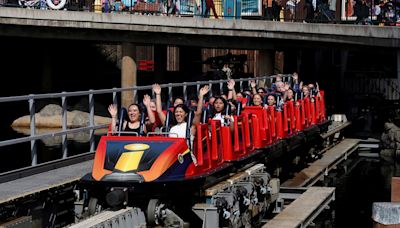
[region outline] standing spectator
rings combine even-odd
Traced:
[[[328,0],[328,2],[330,14],[332,17],[332,19],[335,19],[336,17],[336,0]]]
[[[264,10],[264,16],[266,19],[267,20],[272,20],[273,18],[273,0],[263,0]]]
[[[378,23],[381,23],[383,20],[383,12],[384,2],[382,0],[378,1],[380,0],[375,0],[374,14],[377,18]]]
[[[273,0],[273,20],[276,21],[280,21],[280,15],[282,7],[281,2],[281,0]]]
[[[168,14],[179,14],[179,0],[169,0],[167,1],[168,7]]]
[[[357,18],[356,19],[356,24],[366,24],[369,14],[369,8],[366,3],[366,0],[358,0],[354,8],[355,14]]]
[[[383,12],[385,25],[394,25],[394,22],[396,22],[396,17],[395,6],[394,6],[392,1],[387,1],[384,3]]]
[[[295,13],[297,1],[295,0],[288,0],[286,3],[287,17],[287,21],[289,21],[294,22],[295,20]]]
[[[218,19],[218,15],[215,8],[214,1],[212,0],[205,0],[206,4],[206,9],[204,13],[204,16],[207,17],[208,17],[210,12],[210,7],[213,12],[214,17],[217,19]]]

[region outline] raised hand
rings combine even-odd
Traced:
[[[161,93],[161,89],[160,85],[156,83],[157,84],[153,84],[152,88],[155,94],[160,94]]]
[[[112,117],[116,117],[117,116],[118,108],[117,110],[117,105],[113,104],[110,104],[108,108],[108,110],[110,114]]]
[[[231,79],[231,81],[230,79],[227,83],[227,86],[229,90],[234,90],[235,82],[235,81]]]
[[[148,107],[150,106],[150,102],[151,100],[150,96],[146,94],[145,96],[144,94],[143,103],[146,107]]]
[[[298,75],[295,71],[292,76],[293,79],[296,83],[298,79]]]
[[[284,87],[285,91],[289,90],[290,86],[287,82],[285,82]]]
[[[256,87],[256,82],[254,80],[250,80],[250,85],[253,89],[254,88]]]
[[[199,91],[199,96],[203,96],[209,92],[209,86],[207,85],[203,86]]]

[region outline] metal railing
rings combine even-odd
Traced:
[[[348,78],[347,77],[344,90],[349,94],[378,94],[387,100],[400,100],[400,93],[399,86],[397,78],[390,78],[378,77],[376,78]]]
[[[66,2],[64,9],[75,11],[89,11],[99,13],[122,13],[152,15],[169,15],[211,18],[238,19],[247,18],[263,20],[294,22],[321,23],[345,23],[368,24],[394,26],[400,23],[400,10],[396,7],[399,0],[390,0],[381,7],[381,15],[376,15],[378,5],[373,2],[367,3],[368,10],[368,14],[362,19],[356,15],[359,10],[354,10],[359,6],[354,4],[356,0],[348,0],[336,1],[336,6],[330,6],[328,2],[314,6],[311,2],[307,2],[295,0],[284,0],[280,1],[274,0],[265,1],[261,0],[243,0],[239,1],[233,0],[150,0],[146,1],[134,0],[105,0],[79,1],[65,0]],[[16,1],[6,0],[0,0],[0,5],[6,6],[17,7],[45,9],[51,9],[51,5],[46,4],[47,0],[20,0]]]
[[[71,92],[52,93],[46,94],[33,94],[20,96],[6,97],[0,97],[0,105],[5,103],[24,102],[28,102],[30,135],[17,138],[8,139],[0,141],[0,148],[28,142],[30,142],[31,161],[30,168],[39,165],[37,154],[37,141],[58,136],[62,137],[61,143],[62,153],[61,159],[54,160],[55,162],[69,158],[68,143],[67,135],[70,134],[84,132],[89,132],[89,151],[84,153],[94,153],[96,145],[95,144],[94,131],[98,129],[104,129],[108,128],[108,124],[95,124],[95,109],[100,107],[95,107],[95,104],[105,106],[109,104],[103,104],[95,103],[95,96],[104,95],[110,96],[114,104],[118,104],[121,93],[128,91],[134,91],[135,96],[132,101],[137,102],[139,94],[143,93],[152,94],[152,85],[146,86],[136,86],[128,88],[118,88],[95,90]],[[37,134],[38,128],[36,121],[36,103],[48,100],[46,99],[59,100],[61,104],[61,129],[54,129],[52,133]],[[228,80],[212,80],[208,81],[204,81],[176,83],[172,83],[160,85],[164,89],[163,94],[168,96],[162,96],[168,98],[168,102],[172,105],[172,98],[177,94],[182,95],[187,101],[189,91],[198,91],[202,85],[208,85],[212,88],[209,93],[209,96],[224,90]],[[68,117],[67,103],[69,99],[77,97],[88,97],[88,108],[89,120],[87,125],[74,128],[68,127],[67,121]],[[254,80],[259,84],[270,86],[276,76],[263,76],[265,77],[235,79],[237,89],[242,91],[250,87],[248,81]],[[291,75],[281,75],[284,81],[291,81]]]

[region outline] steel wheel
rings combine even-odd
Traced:
[[[147,220],[150,226],[151,225],[157,225],[158,223],[158,208],[160,205],[160,201],[157,199],[150,199],[150,200],[147,207]]]
[[[98,199],[94,197],[92,197],[89,199],[88,208],[89,215],[94,215],[97,211],[98,213],[98,206],[99,208]]]

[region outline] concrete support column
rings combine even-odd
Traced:
[[[273,50],[260,50],[258,51],[257,60],[257,68],[255,72],[255,73],[257,77],[262,76],[272,75],[274,73],[275,59],[275,51]],[[260,81],[258,85],[260,87],[265,87],[264,82],[265,81]]]
[[[135,45],[131,43],[123,43],[122,46],[122,50],[121,73],[121,87],[123,88],[136,86],[137,84],[137,66],[135,60],[135,51],[136,53]],[[131,90],[133,91],[126,91],[122,92],[121,97],[121,105],[124,107],[128,107],[132,102],[133,104],[136,100],[136,91]]]

